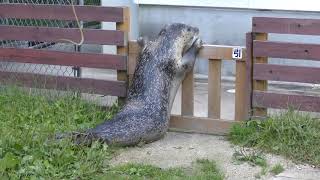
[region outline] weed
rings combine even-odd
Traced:
[[[195,162],[198,164],[200,171],[194,174],[196,174],[194,179],[198,179],[200,180],[204,179],[213,180],[223,180],[224,178],[224,176],[221,172],[217,166],[217,164],[213,161],[211,161],[207,159],[199,159]]]
[[[277,175],[283,172],[284,171],[284,167],[280,164],[277,164],[273,166],[270,171],[272,174]]]
[[[229,138],[232,143],[242,146],[258,148],[265,151],[283,155],[298,162],[305,162],[320,167],[320,120],[311,118],[308,114],[298,112],[291,110],[274,116],[262,121],[254,120],[239,124],[234,125],[230,131]]]
[[[236,160],[236,162],[247,162],[251,165],[254,166],[267,167],[267,162],[262,153],[263,152],[253,149],[249,149],[244,147],[240,147],[238,151],[237,149],[233,155],[234,160]]]

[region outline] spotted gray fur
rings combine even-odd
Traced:
[[[193,67],[196,57],[198,51],[201,46],[201,41],[199,38],[199,32],[198,28],[192,27],[184,24],[176,23],[167,26],[161,30],[156,39],[151,41],[140,40],[141,50],[133,78],[132,84],[129,89],[126,103],[122,109],[112,120],[106,121],[95,128],[90,130],[85,134],[90,135],[90,139],[95,138],[103,141],[107,143],[124,146],[129,145],[135,145],[141,142],[148,143],[159,139],[164,136],[168,128],[170,114],[174,98],[178,88],[185,76]]]

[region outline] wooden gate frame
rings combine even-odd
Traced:
[[[297,61],[298,59],[320,61],[320,44],[314,44],[268,41],[268,33],[304,35],[320,35],[320,19],[306,19],[284,18],[258,17],[254,17],[252,21],[252,32],[247,33],[247,49],[248,53],[247,58],[248,85],[251,95],[248,100],[252,117],[263,117],[267,116],[267,108],[286,109],[290,107],[298,110],[316,112],[320,112],[320,97],[316,96],[296,94],[292,93],[280,93],[268,91],[268,81],[281,81],[290,82],[309,83],[320,84],[320,68],[312,67],[288,66],[272,64],[268,64],[268,57],[290,59]]]
[[[225,135],[233,124],[248,119],[248,109],[247,102],[249,94],[247,89],[246,82],[247,76],[246,78],[245,48],[241,47],[244,53],[242,59],[236,61],[236,83],[235,90],[236,88],[235,97],[235,120],[224,120],[220,118],[221,104],[221,65],[223,60],[232,60],[232,54],[234,46],[204,45],[199,54],[199,58],[209,60],[208,89],[208,117],[194,117],[194,81],[193,72],[188,74],[182,84],[182,96],[181,109],[182,115],[172,115],[170,121],[170,128],[173,130],[211,134]],[[135,69],[137,57],[140,51],[140,49],[136,41],[129,41],[129,50],[128,69],[129,79],[131,79]]]

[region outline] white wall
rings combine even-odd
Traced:
[[[213,7],[230,8],[253,9],[258,9],[279,10],[283,10],[306,11],[320,11],[320,0],[135,0],[138,4],[161,5],[187,6],[202,7]]]
[[[316,12],[292,11],[285,11],[271,10],[267,11],[263,10],[247,9],[238,9],[205,7],[177,6],[149,5],[140,5],[139,11],[140,35],[145,36],[153,36],[157,34],[162,27],[166,24],[177,22],[181,22],[200,28],[200,36],[205,43],[212,44],[226,45],[241,46],[245,46],[245,33],[252,30],[252,17],[262,16],[267,17],[307,18],[320,19],[320,13]],[[315,43],[320,44],[320,36],[306,36],[284,35],[278,35],[270,34],[270,40],[279,41],[284,41],[308,43]],[[295,65],[304,65],[320,67],[320,64],[313,61],[286,61],[281,59],[273,61],[277,63]],[[225,76],[232,76],[235,72],[234,67],[236,66],[230,61],[224,61],[223,65],[222,74]],[[202,74],[206,74],[208,69],[207,61],[197,61],[195,71]]]
[[[236,45],[234,46],[245,45],[245,33],[251,31],[251,19],[255,16],[305,18],[311,18],[320,19],[320,0],[234,0],[102,0],[104,6],[110,6],[121,3],[127,6],[133,6],[139,12],[139,16],[132,17],[140,36],[153,36],[158,33],[161,28],[166,24],[176,22],[186,23],[200,28],[202,38],[206,43],[213,44]],[[276,36],[271,36],[270,40],[279,40],[299,42],[303,41],[311,43],[320,43],[320,37]],[[234,75],[234,64],[226,61],[223,65],[223,74],[227,76]],[[207,61],[197,61],[196,71],[199,73],[207,73]],[[320,67],[319,63],[299,61],[300,65],[310,65]],[[282,62],[285,63],[292,63],[290,62]]]
[[[138,38],[139,37],[139,33],[138,10],[138,4],[136,4],[134,0],[102,0],[101,3],[102,6],[125,6],[130,8],[130,31],[128,35],[129,36],[128,39],[130,40],[134,40]],[[116,54],[116,46],[103,45],[103,53]],[[115,30],[116,28],[116,23],[104,22],[102,24],[102,28],[104,29]]]

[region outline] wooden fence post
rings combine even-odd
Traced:
[[[236,61],[236,69],[235,96],[235,121],[242,121],[248,119],[249,109],[247,103],[248,105],[247,99],[248,101],[248,94],[250,97],[250,93],[248,93],[248,88],[246,82],[247,73],[246,70],[246,62],[241,60],[237,60],[239,61]]]
[[[124,9],[123,7],[123,22],[117,22],[116,25],[116,29],[121,31],[125,32],[126,36],[126,45],[124,46],[117,46],[117,54],[122,55],[128,55],[128,34],[130,30],[130,12],[129,8],[125,7]],[[117,80],[119,81],[123,81],[127,82],[127,87],[128,85],[128,83],[127,70],[123,71],[124,70],[118,70],[117,73]],[[124,104],[126,98],[120,97],[118,97],[118,102],[120,106]]]
[[[268,82],[265,80],[254,80],[253,83],[253,90],[255,90],[266,91],[268,87]],[[252,112],[254,117],[263,117],[267,116],[267,108],[254,108]],[[253,40],[257,40],[266,41],[268,38],[268,34],[266,33],[254,33],[253,36]],[[252,66],[253,68],[255,63],[268,63],[268,58],[266,57],[254,57],[253,59]]]

